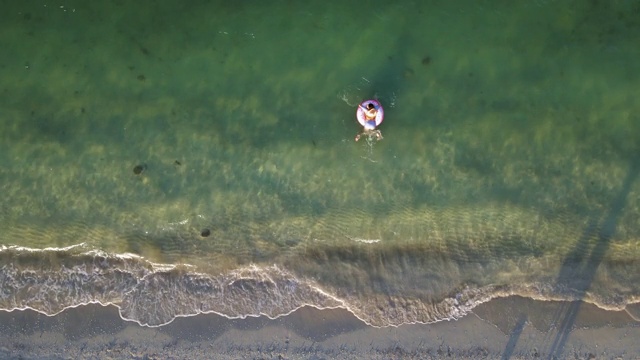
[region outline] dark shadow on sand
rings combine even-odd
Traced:
[[[593,214],[584,232],[573,249],[563,261],[555,286],[561,292],[570,292],[578,299],[574,301],[561,303],[555,312],[550,328],[555,328],[557,332],[549,347],[547,353],[548,359],[562,358],[563,351],[572,330],[576,324],[576,320],[582,307],[586,305],[582,300],[585,296],[595,278],[598,267],[602,262],[614,236],[619,218],[625,208],[630,191],[640,172],[638,164],[632,163],[627,175],[618,194],[612,201],[607,212]],[[501,359],[510,359],[513,354],[519,339],[528,321],[527,313],[523,313],[518,319],[511,332]]]
[[[527,314],[522,313],[518,319],[513,329],[510,334],[509,339],[506,346],[501,359],[506,360],[510,359],[514,351],[517,344],[519,338],[526,324],[528,318]]]
[[[568,302],[562,305],[557,313],[556,321],[552,326],[557,329],[557,333],[548,351],[548,358],[553,359],[561,357],[565,345],[574,326],[576,318],[583,303],[583,299],[595,277],[596,272],[604,257],[610,245],[611,240],[615,233],[618,220],[626,205],[628,195],[638,175],[639,169],[638,165],[633,163],[627,175],[617,196],[613,199],[607,213],[594,214],[585,231],[573,250],[564,261],[557,279],[556,288],[573,292],[579,300]]]

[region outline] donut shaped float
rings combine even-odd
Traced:
[[[381,104],[377,100],[369,99],[371,100],[366,100],[359,104],[356,115],[358,122],[363,126],[365,130],[373,130],[382,123],[384,116],[384,110]],[[372,105],[376,112],[375,117],[372,118],[367,116],[367,111],[371,105]]]

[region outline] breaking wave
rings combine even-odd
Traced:
[[[477,287],[465,285],[439,298],[429,298],[407,289],[406,294],[387,294],[380,292],[367,294],[349,293],[349,289],[337,289],[293,273],[280,265],[259,266],[252,265],[217,274],[199,273],[194,266],[157,264],[133,254],[112,254],[89,248],[85,243],[69,247],[38,249],[14,246],[0,247],[0,309],[7,311],[30,309],[49,315],[54,315],[68,308],[91,303],[117,306],[123,319],[153,327],[168,324],[176,318],[206,313],[214,313],[230,318],[266,316],[274,318],[288,314],[303,306],[322,308],[344,308],[366,323],[373,326],[395,326],[408,323],[425,323],[457,319],[467,314],[476,306],[497,297],[520,295],[542,300],[574,300],[579,298],[610,309],[622,309],[629,298],[618,297],[616,303],[591,295],[584,297],[577,292],[543,283],[490,285]]]

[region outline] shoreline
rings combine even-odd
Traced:
[[[211,2],[186,3],[160,1],[151,6],[142,2],[90,2],[60,5],[14,2],[3,7],[0,64],[4,85],[0,118],[3,199],[0,211],[0,299],[6,311],[0,311],[0,358],[46,359],[111,358],[158,359],[233,358],[334,359],[447,358],[548,359],[640,358],[640,183],[637,84],[637,11],[626,2],[431,2],[253,3]],[[374,97],[385,107],[384,141],[353,141],[361,127],[354,115],[358,103]],[[248,314],[269,314],[261,317],[229,318]]]
[[[117,307],[92,304],[69,309],[55,316],[47,316],[31,310],[0,312],[0,356],[30,358],[93,358],[97,357],[130,358],[210,358],[213,353],[218,358],[264,358],[300,359],[329,357],[339,359],[415,357],[420,358],[523,358],[556,356],[560,358],[632,358],[640,352],[640,346],[635,339],[640,338],[640,325],[628,311],[609,311],[581,302],[540,301],[514,296],[492,300],[476,307],[472,313],[458,320],[380,328],[368,327],[345,309],[326,310],[304,307],[288,315],[273,320],[266,317],[229,319],[211,313],[177,319],[167,325],[155,328],[143,327],[120,318]]]

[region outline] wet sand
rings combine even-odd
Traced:
[[[531,358],[612,359],[636,359],[640,353],[640,325],[625,311],[606,311],[584,303],[538,301],[517,297],[496,299],[477,307],[472,314],[456,321],[378,328],[368,327],[345,310],[322,310],[303,308],[287,316],[272,320],[265,317],[230,320],[214,314],[204,314],[187,318],[179,318],[168,325],[156,328],[142,327],[134,323],[121,320],[116,307],[96,305],[81,306],[50,317],[31,311],[0,312],[0,357],[31,359],[90,359],[94,358],[163,359],[190,359],[207,358],[230,359],[387,359],[404,358],[425,359],[450,358],[527,359]]]

